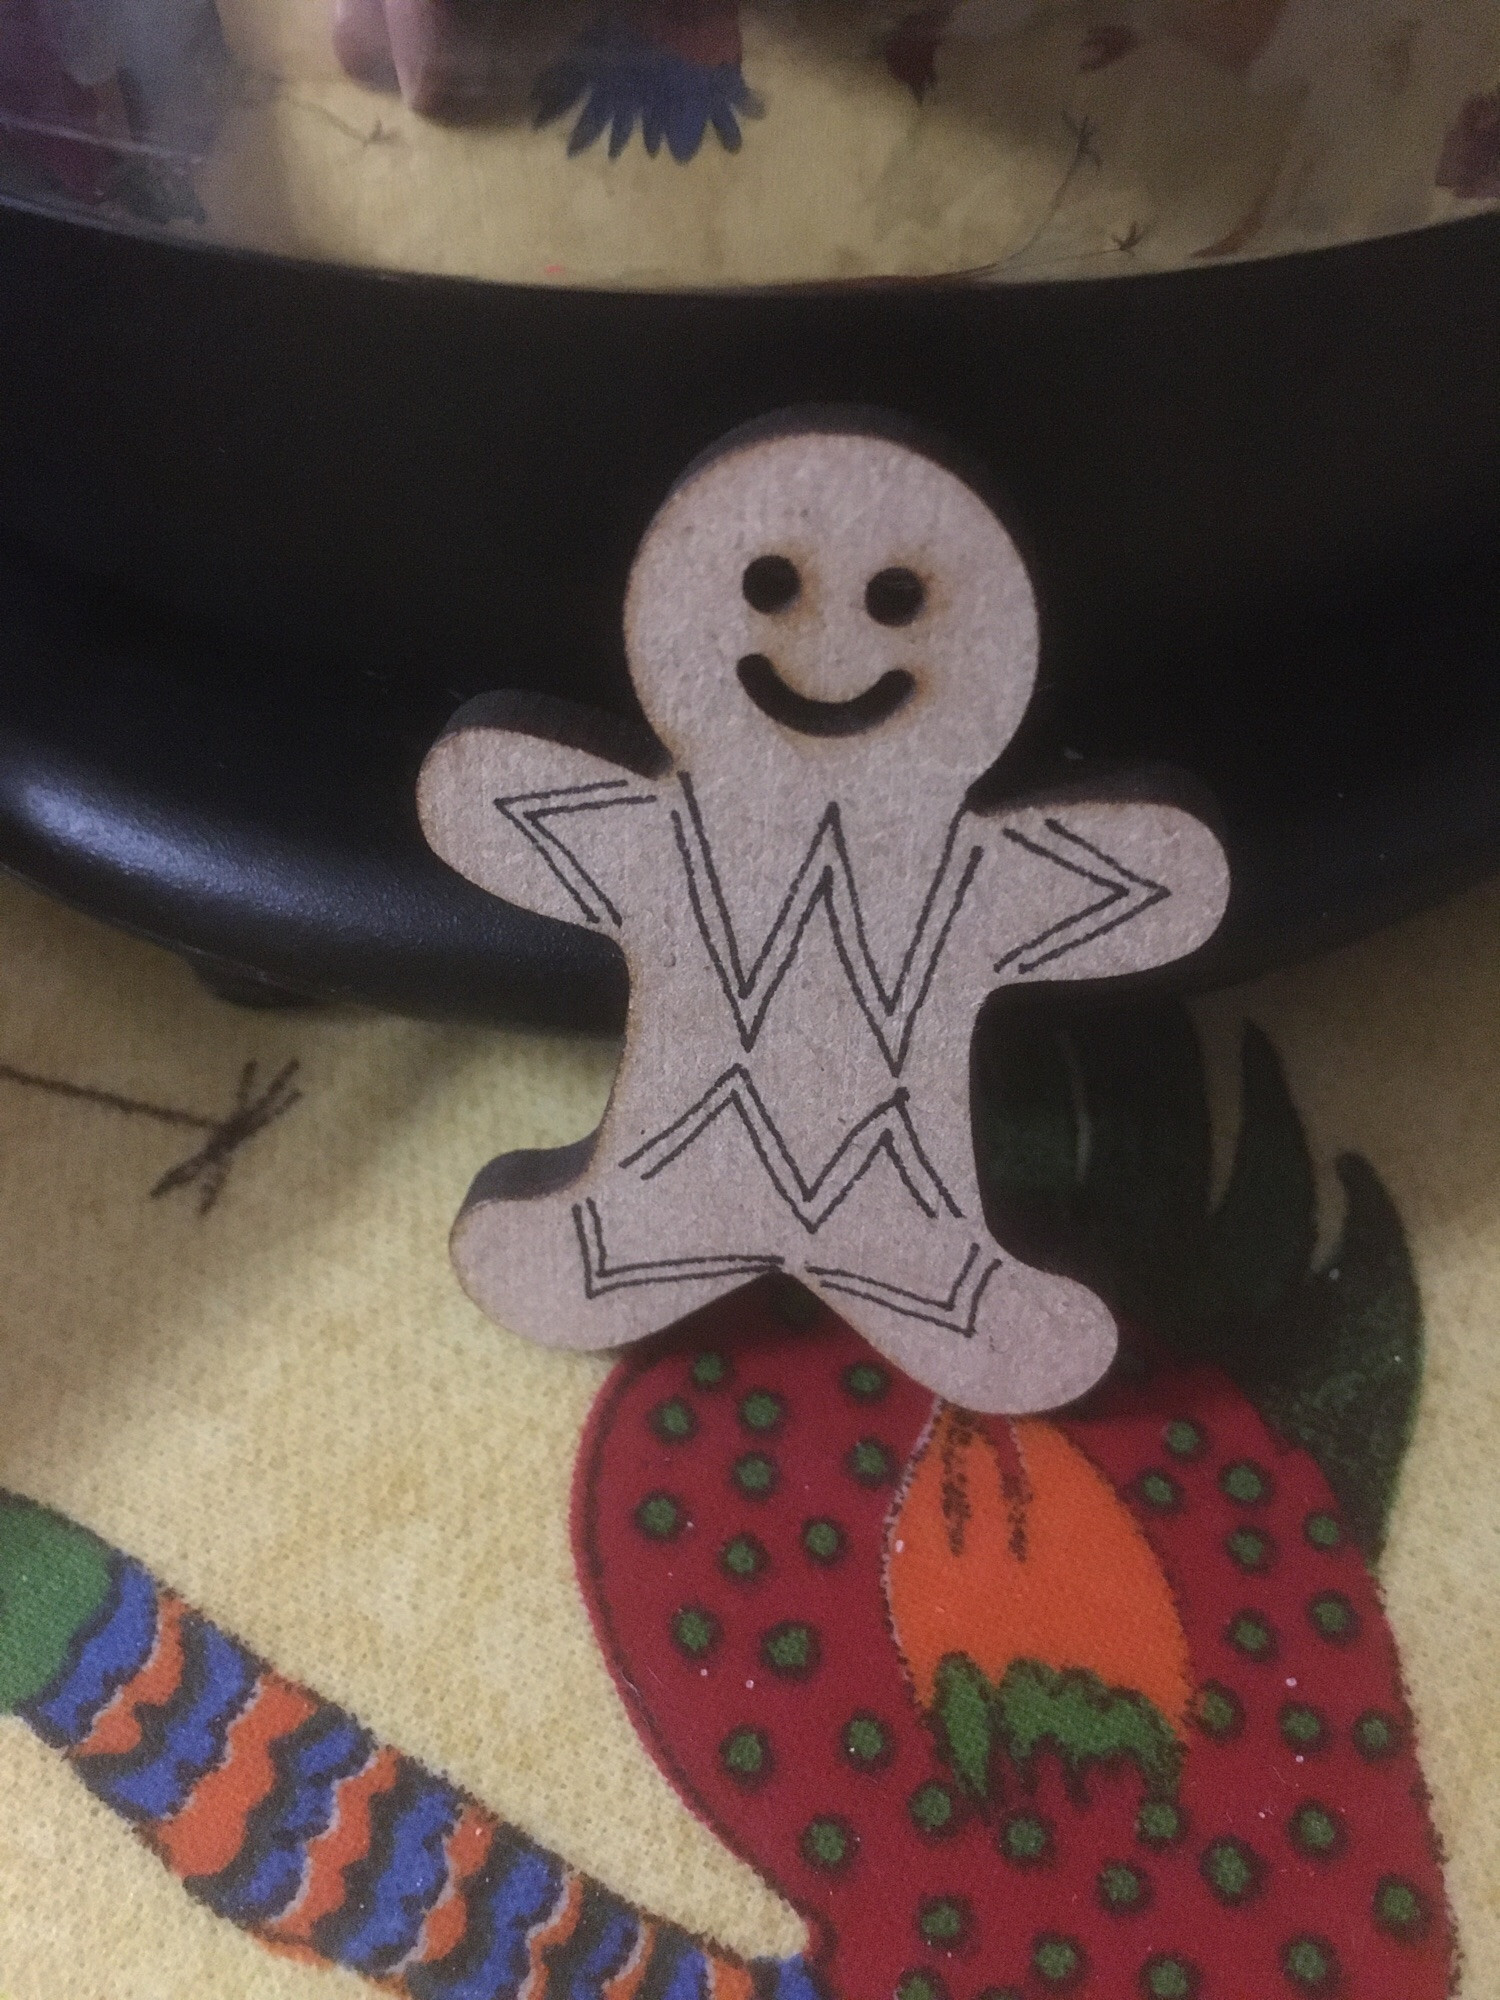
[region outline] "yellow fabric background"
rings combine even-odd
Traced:
[[[304,1099],[245,1149],[214,1211],[200,1218],[192,1189],[152,1201],[148,1190],[195,1136],[0,1080],[0,1483],[61,1508],[121,1546],[261,1652],[630,1897],[748,1952],[789,1952],[802,1941],[797,1919],[684,1810],[639,1746],[597,1654],[572,1577],[565,1509],[577,1434],[606,1362],[532,1350],[485,1323],[460,1295],[445,1264],[445,1231],[473,1170],[496,1150],[576,1138],[600,1112],[615,1056],[610,1043],[332,1015],[241,1013],[208,997],[175,961],[0,884],[0,1063],[197,1112],[228,1111],[242,1062],[300,1059]],[[1492,1323],[1500,1282],[1500,888],[1488,888],[1365,945],[1199,1008],[1226,1106],[1239,1023],[1249,1013],[1273,1034],[1323,1168],[1346,1146],[1365,1152],[1391,1189],[1411,1232],[1428,1321],[1429,1376],[1382,1574],[1405,1656],[1466,1960],[1466,2000],[1500,1992],[1500,1705],[1492,1696],[1500,1629],[1500,1345]],[[281,1962],[201,1909],[24,1728],[0,1721],[0,1984],[10,2000],[283,2000],[363,1987],[350,1976]]]
[[[514,85],[488,122],[459,128],[428,121],[344,78],[332,56],[326,0],[218,0],[245,86],[200,187],[214,235],[293,254],[528,283],[697,286],[976,272],[1009,279],[1183,267],[1216,250],[1257,255],[1356,239],[1470,213],[1476,205],[1434,185],[1444,136],[1467,99],[1500,86],[1500,10],[1486,0],[961,0],[937,59],[935,84],[921,104],[880,58],[881,40],[920,0],[744,0],[744,77],[767,107],[732,156],[711,135],[688,165],[646,155],[639,136],[612,162],[602,140],[573,160],[564,151],[572,120],[533,130],[530,82],[600,10],[601,0],[540,0],[504,14]],[[1098,25],[1133,31],[1137,46],[1102,69],[1084,67],[1083,44]]]

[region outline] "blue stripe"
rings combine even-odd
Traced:
[[[207,1622],[191,1616],[184,1621],[185,1660],[183,1688],[187,1699],[181,1709],[167,1708],[155,1726],[160,1744],[143,1762],[131,1757],[118,1767],[114,1759],[84,1760],[78,1767],[87,1784],[112,1808],[133,1819],[164,1819],[180,1809],[198,1781],[221,1761],[228,1727],[241,1710],[259,1675],[258,1662]],[[148,1742],[153,1737],[152,1717],[143,1718]]]
[[[449,1957],[454,1961],[452,1972],[446,1971],[447,1961],[410,1969],[405,1978],[414,2000],[510,2000],[529,1968],[528,1934],[554,1906],[563,1880],[561,1864],[542,1850],[527,1844],[516,1854],[505,1874],[488,1888],[481,1907],[469,1906],[469,1936]],[[485,1943],[477,1959],[465,1947],[478,1931]]]
[[[340,1941],[337,1960],[360,1971],[379,1975],[416,1944],[425,1916],[449,1878],[444,1844],[458,1817],[462,1802],[450,1787],[423,1774],[426,1788],[401,1815],[390,1836],[389,1859],[368,1894],[368,1909],[362,1924]]]
[[[367,1763],[374,1740],[342,1711],[328,1706],[272,1753],[279,1773],[278,1787],[252,1818],[243,1855],[218,1880],[195,1885],[195,1892],[219,1915],[244,1926],[269,1923],[293,1902],[306,1874],[306,1846],[331,1824],[337,1783]]]
[[[606,1920],[592,1949],[576,1967],[563,2000],[597,2000],[603,1985],[625,1965],[640,1934],[641,1920],[627,1908],[617,1905]]]
[[[661,1996],[661,2000],[702,2000],[708,1989],[708,1968],[704,1953],[695,1945],[689,1943],[680,1953],[673,1967],[667,1984]]]
[[[799,1955],[785,1960],[755,1960],[752,1970],[761,1974],[769,1972],[771,1976],[770,2000],[827,2000],[826,1990],[810,1971],[803,1956]]]
[[[155,1641],[158,1621],[157,1589],[148,1573],[134,1563],[117,1558],[112,1607],[99,1627],[84,1639],[74,1663],[64,1668],[57,1682],[21,1712],[53,1747],[70,1748],[85,1739],[110,1698],[147,1662]]]

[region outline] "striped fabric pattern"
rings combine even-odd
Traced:
[[[380,1744],[347,1713],[287,1680],[156,1583],[139,1564],[115,1554],[104,1603],[74,1634],[60,1670],[17,1714],[66,1758],[91,1792],[131,1823],[196,1899],[282,1952],[344,1966],[418,2000],[822,2000],[803,1959],[740,1961],[636,1910],[406,1756]]]

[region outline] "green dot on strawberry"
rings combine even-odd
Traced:
[[[1371,1710],[1358,1717],[1353,1726],[1353,1740],[1360,1755],[1370,1761],[1377,1761],[1397,1753],[1403,1738],[1403,1730],[1399,1719],[1394,1716]]]
[[[962,1945],[972,1926],[972,1912],[963,1897],[939,1896],[925,1900],[918,1911],[917,1931],[924,1942],[934,1947],[952,1949]]]
[[[858,1768],[873,1772],[879,1770],[889,1761],[893,1749],[891,1732],[878,1718],[866,1712],[852,1718],[843,1731],[843,1744],[846,1757]]]
[[[1159,1954],[1146,1961],[1141,1971],[1139,1990],[1150,2000],[1192,2000],[1202,1989],[1202,1980],[1198,1967],[1190,1960],[1175,1954]]]
[[[1387,1876],[1382,1878],[1376,1889],[1373,1911],[1377,1923],[1397,1938],[1412,1940],[1419,1938],[1431,1923],[1431,1909],[1426,1897],[1415,1885],[1398,1876]]]
[[[1206,1735],[1220,1742],[1227,1741],[1240,1732],[1244,1725],[1245,1713],[1243,1702],[1233,1689],[1218,1681],[1205,1683],[1199,1690],[1192,1705],[1193,1718]]]
[[[1304,1703],[1285,1703],[1280,1712],[1280,1729],[1283,1739],[1296,1754],[1305,1755],[1326,1748],[1329,1741],[1329,1729],[1325,1718],[1315,1709]]]
[[[1082,1943],[1074,1937],[1055,1933],[1046,1933],[1037,1938],[1031,1956],[1032,1969],[1043,1986],[1051,1992],[1076,1991],[1086,1977],[1088,1962]]]
[[[801,1542],[804,1552],[819,1566],[827,1566],[838,1560],[845,1550],[846,1541],[843,1531],[834,1520],[820,1518],[808,1522],[803,1528]]]
[[[1150,1881],[1142,1870],[1127,1862],[1113,1861],[1105,1865],[1098,1878],[1097,1892],[1102,1905],[1112,1913],[1131,1914],[1143,1910],[1150,1898]]]
[[[1018,1812],[1009,1816],[1001,1826],[998,1845],[1005,1858],[1020,1867],[1036,1867],[1051,1860],[1054,1852],[1053,1834],[1049,1823],[1034,1812]]]
[[[1151,1848],[1162,1848],[1174,1845],[1184,1837],[1187,1826],[1186,1815],[1177,1804],[1169,1800],[1148,1798],[1142,1803],[1135,1822],[1136,1835],[1142,1843]]]
[[[1337,1991],[1340,1981],[1340,1963],[1336,1952],[1327,1939],[1316,1936],[1300,1936],[1290,1941],[1282,1954],[1282,1966],[1289,1984],[1298,1991],[1308,1994],[1331,1994]]]
[[[1233,1463],[1225,1467],[1219,1478],[1220,1489],[1232,1500],[1242,1507],[1258,1507],[1269,1500],[1273,1489],[1269,1475],[1262,1466],[1247,1460]]]
[[[821,1649],[817,1632],[810,1624],[792,1619],[774,1627],[763,1635],[760,1646],[761,1662],[772,1672],[789,1679],[803,1679],[815,1672],[819,1664]]]
[[[574,1517],[580,1581],[618,1688],[647,1744],[696,1810],[807,1919],[809,1965],[834,2000],[1279,2000],[1443,2000],[1450,1983],[1452,1936],[1395,1650],[1379,1598],[1324,1477],[1308,1453],[1284,1443],[1227,1377],[1207,1367],[1146,1368],[1054,1418],[978,1418],[936,1403],[826,1312],[793,1326],[756,1286],[616,1371],[600,1393],[578,1465]]]
[[[1265,1876],[1265,1865],[1262,1859],[1241,1840],[1228,1836],[1211,1842],[1201,1857],[1200,1872],[1215,1896],[1228,1905],[1243,1904],[1257,1892]]]
[[[685,1443],[692,1437],[697,1427],[696,1418],[690,1405],[682,1397],[673,1397],[658,1404],[649,1414],[648,1420],[653,1433],[664,1442]]]
[[[736,1459],[732,1468],[732,1482],[744,1497],[756,1500],[767,1498],[773,1493],[778,1482],[779,1474],[776,1461],[762,1452],[749,1452]]]
[[[1204,1433],[1191,1419],[1176,1417],[1167,1422],[1162,1429],[1162,1442],[1172,1455],[1180,1459],[1194,1459],[1201,1455],[1205,1447]]]
[[[1308,1617],[1318,1635],[1331,1644],[1342,1646],[1352,1643],[1359,1635],[1360,1615],[1348,1597],[1343,1592],[1329,1591],[1314,1597],[1308,1607]]]
[[[1315,1800],[1307,1800],[1297,1807],[1288,1824],[1288,1833],[1292,1843],[1299,1853],[1317,1859],[1329,1859],[1339,1852],[1344,1842],[1344,1830],[1338,1814],[1331,1808]]]
[[[777,1427],[783,1414],[781,1399],[772,1391],[758,1387],[745,1396],[739,1406],[740,1421],[749,1430],[760,1433],[769,1433]]]
[[[720,1566],[725,1575],[741,1583],[748,1583],[761,1576],[769,1566],[770,1558],[764,1546],[756,1536],[748,1533],[740,1533],[724,1544],[719,1557]]]
[[[1168,1473],[1152,1468],[1141,1475],[1137,1483],[1137,1490],[1142,1501],[1154,1512],[1167,1513],[1176,1511],[1182,1504],[1182,1489]]]
[[[802,1855],[809,1866],[820,1871],[834,1872],[841,1871],[852,1861],[857,1845],[857,1834],[847,1821],[834,1816],[823,1816],[811,1820],[803,1831],[800,1844]]]
[[[720,1747],[720,1761],[733,1783],[743,1785],[758,1784],[770,1775],[772,1764],[771,1745],[762,1731],[746,1726],[735,1730],[725,1737]]]
[[[687,1524],[686,1514],[680,1502],[671,1494],[659,1491],[646,1496],[636,1510],[636,1522],[642,1533],[655,1540],[668,1540],[679,1534]]]
[[[952,1831],[957,1821],[958,1805],[953,1790],[947,1785],[934,1781],[929,1781],[917,1787],[908,1801],[908,1811],[915,1826],[924,1834],[939,1837]]]
[[[879,1439],[865,1437],[858,1440],[846,1456],[846,1467],[852,1477],[862,1485],[877,1488],[889,1484],[895,1476],[896,1465],[890,1451]]]
[[[1303,1527],[1304,1534],[1309,1543],[1316,1548],[1331,1551],[1339,1547],[1343,1540],[1343,1530],[1337,1518],[1331,1513],[1321,1510],[1315,1510],[1306,1517]]]
[[[671,1635],[674,1643],[686,1655],[697,1658],[707,1655],[717,1645],[721,1635],[719,1623],[712,1613],[699,1606],[693,1605],[681,1608],[671,1620]]]

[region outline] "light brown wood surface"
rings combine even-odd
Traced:
[[[1212,831],[1177,805],[1144,797],[1061,795],[974,811],[966,796],[1019,726],[1036,678],[1037,622],[1033,590],[1011,537],[972,488],[923,452],[884,435],[804,427],[735,438],[683,478],[648,529],[632,569],[624,617],[630,672],[659,744],[572,706],[529,695],[488,696],[463,708],[423,765],[418,804],[427,840],[459,872],[508,902],[618,938],[629,963],[631,996],[625,1053],[603,1124],[581,1147],[497,1158],[478,1177],[453,1232],[453,1260],[467,1292],[494,1319],[548,1346],[599,1348],[635,1341],[770,1269],[796,1274],[898,1365],[944,1396],[975,1409],[1020,1412],[1065,1403],[1096,1381],[1115,1351],[1115,1327],[1102,1301],[1076,1282],[1031,1268],[991,1238],[981,1213],[969,1120],[969,1050],[975,1012],[992,988],[1124,975],[1182,957],[1211,936],[1228,898],[1228,864]]]

